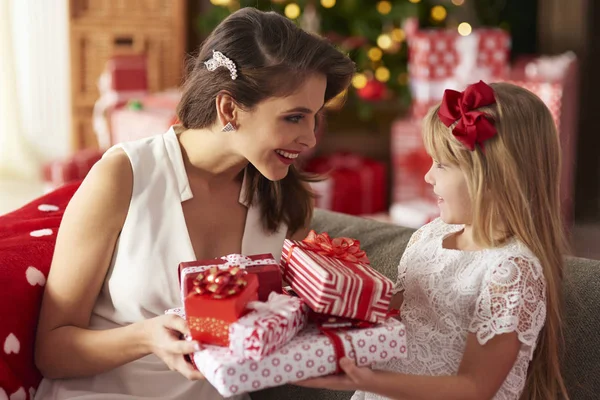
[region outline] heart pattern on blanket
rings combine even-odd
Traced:
[[[16,336],[12,333],[10,333],[5,340],[4,345],[4,350],[6,354],[18,354],[20,350],[20,343]]]
[[[53,232],[52,229],[40,229],[42,230],[38,230],[30,232],[30,235],[33,237],[39,237],[52,235]]]
[[[27,398],[27,394],[24,388],[22,387],[20,387],[17,391],[10,395],[10,400],[26,400]]]
[[[40,211],[47,212],[58,211],[59,209],[59,207],[55,205],[47,204],[42,204],[38,206],[38,210]]]
[[[32,266],[30,266],[26,271],[26,278],[29,284],[33,286],[37,285],[44,286],[46,282],[46,279],[43,273],[36,268]]]

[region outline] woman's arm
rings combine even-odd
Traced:
[[[317,378],[298,383],[302,386],[328,388],[334,390],[359,390],[374,393],[394,399],[427,400],[442,399],[449,400],[478,400],[491,399],[499,389],[515,363],[521,344],[515,332],[496,336],[484,345],[480,345],[477,340],[475,334],[468,334],[466,347],[457,376],[423,376],[409,375],[385,371],[373,371],[367,368],[357,367],[350,359],[345,359],[340,364],[346,375]]]
[[[67,207],[58,233],[55,251],[43,298],[36,340],[35,361],[42,374],[49,378],[65,378],[94,375],[114,368],[156,351],[155,342],[168,343],[173,351],[179,346],[180,353],[193,349],[193,344],[182,341],[169,341],[162,335],[158,325],[165,326],[163,335],[167,335],[173,331],[186,331],[185,321],[175,316],[164,316],[123,327],[107,330],[88,330],[90,317],[107,272],[117,240],[128,212],[133,183],[133,175],[128,158],[121,150],[101,159],[93,168]]]

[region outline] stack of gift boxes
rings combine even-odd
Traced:
[[[391,129],[391,142],[393,177],[392,205],[390,209],[390,217],[395,223],[417,228],[434,219],[439,214],[431,188],[424,180],[424,176],[431,165],[431,160],[425,152],[421,136],[422,121],[431,107],[441,101],[445,89],[463,90],[469,84],[482,80],[489,82],[505,81],[524,87],[540,97],[550,109],[558,128],[563,158],[563,168],[561,180],[563,206],[566,223],[570,227],[572,208],[574,145],[576,138],[576,114],[577,108],[576,59],[571,53],[550,57],[521,57],[510,64],[510,52],[511,40],[508,33],[500,29],[477,29],[467,36],[462,36],[455,30],[420,30],[409,36],[409,78],[413,102],[408,116],[395,122]]]
[[[391,298],[392,282],[372,268],[358,241],[347,238],[331,238],[326,234],[316,234],[313,230],[304,241],[285,241],[280,264],[269,254],[249,256],[231,255],[218,259],[180,263],[180,278],[183,308],[166,311],[186,318],[190,331],[189,339],[200,342],[202,348],[190,357],[190,361],[222,395],[226,397],[339,372],[338,360],[345,356],[353,359],[360,367],[406,357],[405,328],[388,309]],[[282,289],[282,281],[289,285]]]

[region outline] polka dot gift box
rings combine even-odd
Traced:
[[[338,370],[338,360],[344,355],[356,361],[357,365],[364,366],[406,357],[407,349],[405,327],[401,322],[391,318],[384,323],[371,328],[331,331],[327,335],[312,327],[303,330],[286,345],[259,361],[240,359],[229,353],[226,347],[208,346],[193,355],[193,361],[198,369],[222,396],[226,397],[259,390],[305,379],[333,374]]]

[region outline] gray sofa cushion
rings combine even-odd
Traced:
[[[563,371],[572,400],[599,399],[600,387],[600,320],[597,316],[600,312],[600,261],[574,258],[569,258],[566,265],[564,290],[565,302],[565,342],[566,348],[563,365]],[[367,253],[373,267],[394,281],[397,275],[397,266],[413,230],[393,225],[321,210],[316,210],[311,227],[318,232],[328,232],[332,237],[346,236],[360,240],[361,246]],[[349,399],[352,393],[309,389],[288,385],[269,389],[251,394],[254,400],[296,399],[301,400],[334,400]]]

